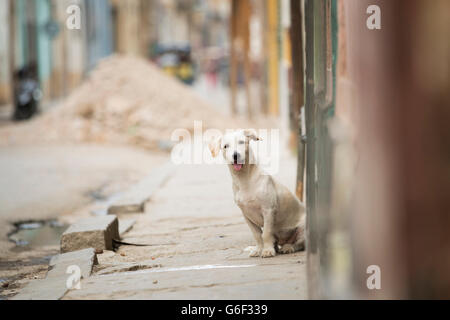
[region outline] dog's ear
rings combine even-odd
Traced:
[[[216,138],[212,138],[208,145],[210,151],[213,157],[216,158],[220,152],[222,140],[222,137],[218,137]]]
[[[252,129],[245,129],[244,132],[244,136],[245,136],[251,140],[259,141],[263,141],[262,140],[257,134],[256,130]]]

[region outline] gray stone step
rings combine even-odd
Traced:
[[[116,215],[107,215],[103,216],[85,218],[71,225],[63,234],[61,238],[61,252],[64,253],[79,250],[86,248],[94,248],[96,252],[100,252],[103,250],[113,250],[113,239],[120,239],[118,221]]]
[[[81,250],[57,255],[52,258],[49,264],[49,270],[45,279],[32,281],[15,296],[11,300],[57,300],[62,298],[70,289],[68,285],[68,279],[73,275],[74,269],[70,272],[69,266],[79,270],[81,278],[86,278],[90,276],[92,271],[93,265],[98,263],[97,262],[95,251],[93,248],[90,248]]]
[[[152,196],[170,176],[173,172],[175,167],[172,163],[169,163],[160,167],[154,171],[129,190],[109,203],[108,210],[107,209],[108,214],[140,213],[145,211],[145,204]]]
[[[132,229],[132,228],[136,222],[136,220],[134,219],[120,219],[119,222],[119,233],[120,237],[127,232]]]

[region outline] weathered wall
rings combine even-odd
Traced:
[[[144,56],[148,54],[151,37],[151,31],[150,10],[153,4],[143,0],[135,0],[123,1],[111,0],[111,4],[114,6],[117,13],[117,17],[115,23],[117,33],[114,38],[116,50],[120,53]]]
[[[10,77],[8,51],[9,53],[9,0],[0,0],[0,105],[5,103],[8,101],[10,90],[8,83]]]
[[[351,194],[336,196],[343,212],[347,214],[346,226],[351,232],[351,265],[346,280],[350,282],[355,297],[370,298],[448,298],[450,294],[450,279],[448,272],[450,265],[450,238],[448,232],[450,210],[447,193],[450,179],[448,168],[449,158],[448,147],[449,135],[448,126],[450,98],[450,48],[448,44],[450,3],[446,1],[341,0],[339,8],[340,44],[337,83],[337,100],[336,113],[345,134],[344,155],[336,164],[336,170],[348,170],[348,175],[334,181],[351,189]],[[367,6],[377,4],[382,11],[382,30],[369,30],[366,26]],[[381,290],[367,290],[366,281],[369,276],[366,271],[369,265],[378,265],[381,271]],[[354,167],[347,166],[348,158]]]
[[[35,0],[35,12],[36,16],[35,20],[37,31],[35,35],[29,35],[32,37],[36,37],[36,48],[37,62],[39,67],[38,72],[39,79],[41,84],[41,88],[45,97],[49,97],[50,93],[50,78],[52,67],[52,62],[51,39],[45,30],[46,25],[51,18],[51,4],[49,0]]]
[[[57,0],[51,2],[51,17],[60,24],[60,30],[56,37],[50,41],[51,51],[49,55],[51,58],[50,91],[50,97],[55,98],[62,97],[66,95],[75,87],[80,84],[88,67],[87,58],[88,54],[86,37],[87,33],[87,28],[86,21],[87,19],[85,3],[83,0]],[[81,9],[81,30],[69,30],[65,24],[69,15],[66,10],[72,4],[78,5]]]

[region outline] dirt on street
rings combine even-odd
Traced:
[[[58,240],[46,245],[18,246],[7,238],[18,222],[40,222],[47,226],[56,221],[65,226],[92,214],[97,202],[124,191],[164,163],[168,162],[173,130],[181,128],[192,132],[196,120],[203,121],[203,130],[213,128],[221,130],[236,128],[276,128],[278,124],[275,120],[259,119],[250,121],[225,115],[200,98],[192,89],[168,77],[147,61],[134,57],[113,56],[104,60],[81,86],[65,100],[29,122],[4,124],[0,129],[0,236],[0,299],[13,296],[30,281],[45,278],[50,258],[59,252]],[[82,290],[70,291],[65,299],[192,298],[217,298],[246,299],[250,298],[299,299],[306,297],[305,254],[300,253],[267,259],[250,259],[244,249],[254,243],[251,234],[232,198],[231,181],[225,166],[209,165],[184,165],[176,168],[172,178],[160,188],[147,205],[145,214],[133,214],[118,218],[136,219],[137,223],[125,237],[124,241],[153,244],[148,247],[121,246],[116,252],[106,251],[98,256],[99,262],[92,277],[82,280]],[[282,180],[293,190],[295,162],[289,155],[281,165]]]
[[[28,122],[0,126],[0,145],[20,145],[34,143],[106,143],[118,145],[131,145],[153,150],[169,148],[172,131],[181,128],[193,133],[194,121],[202,121],[203,129],[212,128],[221,130],[238,128],[274,126],[274,122],[261,117],[250,122],[242,117],[231,117],[212,107],[189,87],[168,76],[151,63],[141,58],[126,56],[114,55],[104,59],[82,84],[68,98],[45,113]]]
[[[136,148],[99,145],[79,145],[63,145],[41,146],[37,145],[0,147],[0,204],[0,275],[0,297],[13,294],[31,279],[45,277],[50,257],[59,253],[59,239],[51,239],[51,235],[44,234],[42,243],[35,246],[17,246],[8,239],[8,234],[14,231],[14,223],[25,221],[38,221],[55,220],[66,225],[83,215],[89,215],[88,206],[124,190],[138,181],[151,170],[167,160],[167,155],[162,153],[149,153]],[[51,243],[45,246],[45,242]]]

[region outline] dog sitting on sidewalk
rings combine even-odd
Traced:
[[[261,139],[257,136],[256,131],[247,129],[229,133],[210,142],[209,148],[213,157],[217,157],[221,150],[223,156],[227,163],[232,176],[234,197],[235,202],[240,208],[256,240],[257,246],[251,250],[250,257],[260,256],[264,258],[275,256],[277,252],[286,253],[292,253],[305,249],[305,224],[306,217],[304,205],[284,186],[275,181],[273,177],[264,173],[255,162],[254,155],[250,147],[250,141],[260,141]]]

